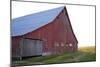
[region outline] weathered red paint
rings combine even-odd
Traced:
[[[60,54],[66,52],[73,52],[77,50],[77,44],[78,42],[73,32],[69,18],[67,12],[66,8],[64,8],[61,13],[57,16],[55,20],[48,24],[36,30],[31,32],[19,37],[12,37],[12,50],[13,52],[11,53],[15,54],[13,53],[17,51],[16,50],[21,50],[19,49],[21,38],[24,38],[37,39],[43,40],[43,52],[51,52],[53,54]],[[66,44],[70,44],[71,42],[72,46],[61,46],[61,42],[62,43],[65,45]],[[59,46],[55,46],[55,43],[59,43]],[[20,55],[20,51],[19,52]]]
[[[12,37],[12,56],[17,57],[15,56],[20,57],[20,42],[21,38],[19,37]]]

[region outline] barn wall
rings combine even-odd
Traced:
[[[71,30],[70,25],[68,19],[66,15],[66,10],[63,10],[60,14],[60,16],[59,14],[57,18],[56,16],[56,18],[53,22],[46,25],[34,31],[29,33],[24,36],[26,38],[38,39],[43,40],[43,50],[44,54],[59,54],[67,51],[70,52],[75,51],[77,47],[77,43],[73,35],[72,28]],[[69,46],[69,44],[72,44],[72,46]]]
[[[39,39],[43,41],[43,50],[42,48],[43,52],[43,55],[59,54],[66,52],[72,52],[77,50],[77,41],[72,30],[70,22],[68,18],[68,16],[66,12],[66,9],[64,9],[56,18],[54,21],[38,29],[27,34],[23,36],[24,38]],[[19,54],[18,55],[21,53],[18,51],[20,51],[19,47],[21,40],[21,38],[19,37],[16,37],[12,38],[12,45],[13,49],[12,51],[13,55]],[[18,50],[17,52],[15,51]]]
[[[65,20],[67,23],[64,24],[68,26],[66,26],[67,28],[67,32],[68,30],[67,35],[67,40],[69,44],[72,43],[73,45],[72,51],[73,49],[73,51],[77,51],[78,47],[77,43],[78,45],[78,43],[77,39],[74,33],[74,31],[71,24],[68,14],[66,7],[64,11],[66,11],[64,13],[65,17],[62,19]],[[67,18],[67,19],[66,20],[66,18]]]

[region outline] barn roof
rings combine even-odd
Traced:
[[[52,22],[59,14],[62,10],[63,10],[64,6],[60,6],[62,7],[55,8],[48,10],[36,13],[24,16],[13,19],[12,18],[11,29],[11,36],[20,36],[26,34],[35,30],[45,25],[47,25],[47,24]]]

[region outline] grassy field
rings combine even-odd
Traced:
[[[77,52],[71,53],[65,53],[61,55],[57,55],[47,56],[35,57],[29,58],[19,61],[13,61],[12,64],[15,65],[31,65],[44,64],[53,64],[57,63],[55,64],[60,63],[70,63],[74,62],[72,63],[79,62],[83,62],[96,61],[96,56],[95,47],[93,46],[91,47],[83,47],[79,48]]]

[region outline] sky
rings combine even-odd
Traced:
[[[37,3],[23,2],[19,2],[13,1],[12,4],[12,19],[15,18],[30,14],[35,13],[46,10],[54,8],[61,6],[66,6],[68,13],[73,29],[74,32],[77,38],[79,43],[78,44],[79,47],[82,46],[80,47],[85,46],[91,46],[95,45],[95,8],[90,6],[86,6],[72,5],[63,5],[55,4],[41,3]]]

